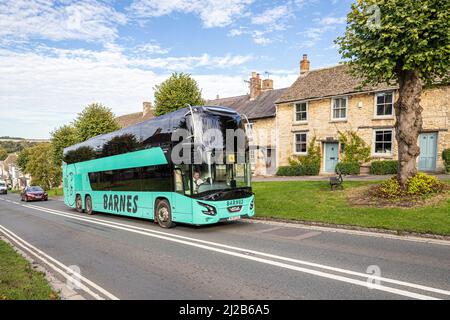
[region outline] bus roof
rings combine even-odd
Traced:
[[[101,150],[104,144],[113,138],[119,136],[130,134],[134,135],[139,141],[145,144],[170,142],[171,134],[178,128],[182,128],[186,121],[186,117],[190,112],[190,108],[186,107],[164,115],[156,117],[128,127],[109,133],[96,136],[86,141],[71,146],[64,149],[64,154],[82,147],[89,147],[96,151]],[[234,117],[241,117],[235,110],[221,106],[192,106],[193,112],[202,112],[212,114]]]

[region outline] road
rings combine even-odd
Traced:
[[[407,240],[392,236],[376,236],[369,234],[285,224],[245,221],[204,227],[180,226],[166,231],[149,221],[104,214],[89,215],[77,213],[56,199],[47,202],[23,203],[16,194],[0,195],[0,233],[49,269],[62,281],[66,281],[68,266],[78,266],[82,277],[79,294],[88,299],[350,299],[450,299],[450,243],[443,241],[425,241]]]

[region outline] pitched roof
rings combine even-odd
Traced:
[[[142,112],[137,112],[135,113],[128,114],[117,117],[116,116],[116,120],[122,128],[125,128],[130,126],[150,119],[154,117],[153,113],[151,112],[147,113],[144,117]]]
[[[301,100],[315,99],[347,94],[370,91],[394,89],[398,87],[386,84],[381,84],[374,86],[366,86],[362,88],[357,88],[362,84],[362,79],[349,74],[349,65],[339,65],[333,67],[321,69],[313,70],[303,75],[300,75],[290,88],[289,87],[276,102],[277,103],[289,102]]]
[[[244,114],[250,119],[258,119],[263,118],[274,117],[276,112],[275,101],[285,92],[286,88],[281,89],[263,91],[255,100],[250,100],[250,95],[244,95],[232,97],[210,100],[205,103],[208,105],[216,105],[223,106],[231,108],[235,110],[240,114]]]

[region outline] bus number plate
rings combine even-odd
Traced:
[[[242,217],[238,216],[232,216],[234,217],[230,217],[229,216],[228,221],[235,221],[240,219]]]

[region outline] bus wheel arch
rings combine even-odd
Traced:
[[[80,194],[76,194],[75,201],[75,207],[77,212],[82,213],[83,211],[83,207],[82,198]]]
[[[85,211],[88,215],[92,215],[93,213],[92,199],[90,195],[88,193],[85,197]]]
[[[155,223],[156,221],[161,227],[166,228],[171,228],[175,226],[175,224],[172,220],[172,216],[171,207],[170,203],[168,199],[164,197],[159,197],[155,199],[154,214]]]

